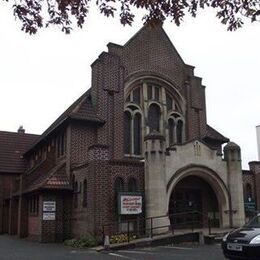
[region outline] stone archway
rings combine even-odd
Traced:
[[[217,208],[219,217],[219,227],[230,227],[230,219],[228,214],[230,207],[230,196],[227,188],[223,180],[219,177],[217,173],[206,167],[202,166],[190,166],[179,170],[173,174],[169,181],[167,185],[167,204],[170,208],[172,205],[173,194],[184,185],[185,187],[185,182],[191,182],[192,178],[197,181],[197,185],[199,182],[202,188],[204,184],[204,194],[207,189],[209,194],[206,196],[211,196],[213,199],[210,200],[214,201],[214,196],[217,201]],[[202,210],[203,205],[199,205],[199,201],[203,199],[201,194],[202,190],[197,187],[193,187],[190,191],[191,196],[196,197],[197,209],[195,210]],[[204,214],[209,213],[205,211],[208,208],[204,205]],[[172,209],[169,209],[169,214],[171,213]],[[204,203],[207,201],[204,197]],[[186,187],[186,191],[188,191],[188,187]],[[211,211],[210,215],[211,213],[215,211]]]

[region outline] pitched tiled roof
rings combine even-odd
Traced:
[[[38,135],[22,133],[2,131],[0,131],[0,172],[11,173],[20,173],[24,171],[25,169],[25,161],[22,157],[23,154],[38,137]]]
[[[50,134],[58,127],[67,120],[70,119],[82,120],[85,121],[100,124],[104,123],[104,121],[97,117],[96,114],[95,110],[92,104],[90,92],[90,90],[88,90],[69,107],[64,113],[60,115],[56,121],[47,128],[43,133],[28,150],[26,153],[28,152]]]
[[[220,141],[222,143],[230,142],[229,141],[229,139],[224,136],[217,131],[213,128],[211,126],[207,125],[207,129],[206,134],[203,138],[204,139],[208,139]]]
[[[71,186],[69,180],[67,176],[62,170],[65,166],[65,162],[63,161],[50,170],[50,171],[40,175],[39,177],[35,179],[31,182],[30,183],[26,182],[26,178],[23,186],[23,193],[26,193],[34,191],[40,189],[71,189]]]

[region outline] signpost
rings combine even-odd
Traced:
[[[56,210],[56,201],[43,201],[43,210],[44,212],[48,211],[51,212],[55,212]]]
[[[247,212],[255,212],[256,208],[256,203],[253,201],[248,202],[250,201],[244,203],[246,213]]]
[[[56,216],[56,214],[52,212],[51,213],[47,212],[43,212],[43,220],[55,220]]]
[[[56,201],[43,201],[43,220],[55,220],[56,218]]]
[[[118,202],[119,208],[118,206],[119,213],[120,215],[124,215],[141,214],[142,212],[142,205],[143,207],[142,199],[143,199],[141,194],[139,193],[134,192],[132,193],[119,193],[118,198]]]
[[[245,212],[248,214],[255,214],[256,210],[256,205],[255,200],[251,199],[253,198],[248,198],[244,203],[245,208]]]

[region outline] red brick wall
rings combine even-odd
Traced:
[[[251,161],[253,162],[249,162],[249,166],[250,170],[255,176],[255,184],[256,198],[257,206],[257,210],[260,210],[260,188],[259,190],[260,184],[260,162],[258,161]]]
[[[12,235],[17,235],[18,231],[18,199],[12,199],[9,213],[9,234]]]
[[[114,182],[117,177],[121,177],[124,181],[125,191],[127,191],[127,185],[129,178],[133,177],[136,178],[138,185],[140,191],[144,192],[144,167],[142,163],[135,163],[119,161],[92,161],[85,167],[81,169],[77,169],[72,172],[75,174],[75,180],[81,183],[81,187],[83,187],[84,178],[86,178],[88,183],[88,201],[87,206],[85,209],[82,204],[83,196],[83,189],[78,194],[78,208],[72,208],[72,232],[73,236],[81,236],[87,234],[101,234],[103,225],[119,220],[115,211],[115,205]]]
[[[71,128],[71,163],[78,163],[86,161],[88,158],[88,152],[89,146],[90,146],[96,143],[96,130],[95,128],[82,125],[78,124],[73,124]]]
[[[1,223],[5,222],[5,224],[0,224],[0,233],[7,232],[7,229],[3,226],[5,226],[6,222],[6,219],[4,221],[4,215],[6,216],[6,214],[4,214],[4,200],[5,198],[9,198],[12,189],[12,185],[13,181],[17,178],[18,175],[3,173],[4,174],[0,174],[0,223]],[[7,218],[8,220],[8,217],[5,218]]]
[[[81,187],[80,193],[77,194],[78,206],[79,207],[75,208],[74,199],[72,205],[72,237],[78,237],[89,234],[94,234],[95,220],[94,212],[95,204],[95,184],[94,186],[95,180],[94,169],[93,164],[89,164],[84,167],[80,169],[73,170],[73,174],[75,175],[75,179]],[[87,195],[88,193],[87,207],[83,207],[83,184],[85,177],[87,180]]]
[[[68,208],[66,204],[66,203],[69,198],[68,199],[68,194],[65,192],[50,191],[42,193],[42,201],[56,201],[56,213],[55,211],[56,219],[54,220],[42,220],[41,223],[42,223],[41,230],[41,242],[61,242],[65,239],[66,239],[70,231],[70,225],[69,227],[65,227],[65,225],[68,225],[68,217],[66,214],[70,215],[70,212],[68,212]]]
[[[242,179],[243,181],[244,197],[245,199],[246,185],[249,184],[250,184],[252,189],[252,195],[254,200],[256,200],[255,178],[255,176],[252,172],[248,171],[248,172],[243,171]]]

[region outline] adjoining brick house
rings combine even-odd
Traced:
[[[5,184],[5,175],[1,175],[1,185],[7,190],[1,197],[2,232],[6,232],[24,237],[33,237],[43,242],[60,241],[69,237],[80,236],[88,234],[101,235],[103,225],[116,221],[133,220],[136,215],[119,215],[117,201],[119,192],[138,193],[143,194],[144,202],[142,217],[166,216],[154,225],[173,225],[177,224],[171,214],[192,209],[214,218],[217,226],[238,226],[244,222],[244,208],[240,148],[207,124],[205,100],[205,88],[201,83],[202,79],[194,75],[194,67],[184,63],[161,26],[154,28],[145,26],[123,46],[108,43],[108,52],[103,52],[92,65],[92,87],[78,99],[40,136],[10,133],[21,138],[14,143],[26,142],[23,151],[23,156],[16,157],[14,148],[15,163],[23,163],[23,168],[15,168],[13,177],[10,172],[7,176],[7,183],[16,183],[16,185]],[[7,160],[3,156],[10,146],[5,138],[1,138],[0,145],[6,144],[0,156],[0,163],[7,163],[9,168],[13,164],[12,155]],[[224,158],[222,154],[222,145],[229,142],[224,149]],[[199,220],[205,224],[205,218]]]
[[[8,233],[13,234],[13,230],[17,228],[17,221],[14,221],[14,225],[12,227],[8,218],[10,207],[10,199],[12,196],[12,190],[19,188],[19,176],[26,171],[26,161],[23,157],[23,154],[28,148],[36,139],[39,136],[30,134],[25,134],[24,129],[20,128],[17,133],[2,131],[0,131],[0,233]],[[18,210],[17,206],[14,210]],[[16,211],[16,215],[18,215],[18,211]]]
[[[256,211],[260,209],[260,191],[259,187],[260,183],[260,161],[253,161],[249,162],[249,170],[243,170],[243,182],[244,198],[245,202],[249,204],[248,210],[246,206],[245,210],[246,208],[246,215],[250,217]]]

